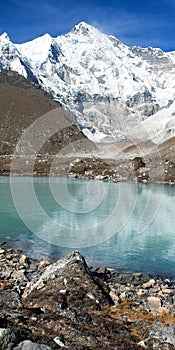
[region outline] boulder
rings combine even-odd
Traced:
[[[24,340],[26,341],[21,342],[18,346],[13,349],[16,350],[51,350],[53,349],[49,346],[43,344],[33,343],[33,342],[29,340]]]
[[[5,290],[1,292],[0,293],[0,309],[11,310],[18,310],[23,308],[23,306],[18,293],[12,290]]]
[[[157,282],[153,279],[150,279],[150,280],[142,285],[143,288],[146,289],[152,288],[155,284]]]
[[[142,159],[141,157],[136,157],[133,159],[134,165],[134,171],[136,171],[141,168],[144,167],[145,167],[145,163]]]
[[[9,350],[13,349],[13,348],[16,338],[15,334],[8,328],[0,328],[0,349],[3,350]]]
[[[144,348],[148,349],[167,350],[171,350],[175,349],[175,336],[174,325],[169,325],[159,322],[152,328],[148,338],[141,342],[140,343]]]
[[[69,308],[76,309],[76,311],[84,307],[88,307],[98,309],[102,303],[109,303],[113,304],[112,300],[109,295],[109,291],[106,285],[102,282],[97,281],[90,271],[83,257],[76,250],[74,252],[46,267],[44,271],[26,286],[22,297],[25,307],[30,308],[40,308],[52,311]],[[93,294],[93,298],[89,296]]]
[[[158,297],[151,296],[147,298],[147,306],[149,310],[153,313],[158,313],[162,310],[161,308],[162,306],[161,299]]]

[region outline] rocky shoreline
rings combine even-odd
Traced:
[[[175,184],[175,160],[167,160],[165,156],[160,159],[160,157],[148,158],[137,157],[120,159],[105,159],[93,157],[92,158],[84,157],[62,157],[54,159],[54,156],[48,155],[39,155],[34,159],[28,156],[16,158],[16,163],[13,155],[0,156],[0,176],[58,176],[67,176],[73,178],[92,180],[91,179],[117,182],[130,181],[136,181],[147,184],[148,183],[153,183],[173,185]],[[11,170],[11,165],[12,159],[15,164]]]
[[[175,349],[175,281],[170,278],[162,278],[138,273],[126,274],[103,267],[89,267],[79,252],[75,251],[55,262],[33,260],[25,255],[20,250],[9,249],[2,243],[0,247],[0,350],[47,350],[63,348],[68,349],[121,349],[125,350],[138,349]]]

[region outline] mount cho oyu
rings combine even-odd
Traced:
[[[132,140],[146,140],[150,139],[156,143],[160,143],[175,136],[175,52],[164,52],[158,48],[143,48],[136,46],[128,47],[113,36],[107,36],[88,24],[81,22],[72,29],[68,34],[54,38],[47,34],[28,42],[21,44],[13,44],[6,33],[0,35],[0,70],[12,70],[37,83],[51,95],[53,99],[60,102],[66,110],[70,111],[75,121],[87,136],[93,141],[105,143]]]

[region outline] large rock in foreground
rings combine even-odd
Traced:
[[[52,264],[46,261],[35,261],[25,255],[19,250],[6,249],[0,249],[0,350],[45,350],[63,348],[70,350],[97,350],[101,349],[132,350],[140,350],[144,348],[149,350],[158,349],[175,349],[174,337],[175,333],[174,328],[175,321],[174,310],[174,280],[151,278],[140,273],[130,274],[123,274],[118,271],[107,269],[103,267],[97,268],[93,267],[89,269],[83,257],[76,251]],[[154,308],[147,302],[158,301],[153,304]],[[111,297],[114,301],[111,306]],[[161,311],[159,308],[161,302]]]
[[[84,307],[99,309],[101,304],[112,302],[105,284],[100,284],[92,275],[84,259],[79,252],[75,251],[47,267],[41,275],[36,277],[35,279],[26,286],[23,296],[23,301],[26,308],[42,308],[46,310],[55,311],[59,309],[65,309],[68,307],[77,310]]]

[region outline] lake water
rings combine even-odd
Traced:
[[[63,177],[54,177],[50,178],[44,177],[31,178],[25,177],[0,177],[0,240],[8,242],[9,246],[22,249],[28,254],[36,258],[54,259],[59,258],[74,249],[78,249],[92,265],[102,265],[130,272],[148,272],[154,274],[167,275],[175,277],[175,187],[148,184],[132,183],[116,183],[70,179]]]

